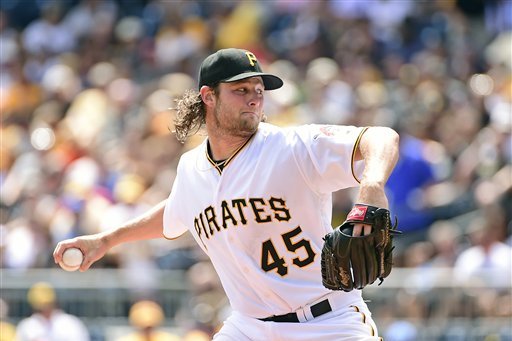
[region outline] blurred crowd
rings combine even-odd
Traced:
[[[206,137],[201,133],[181,145],[172,135],[174,99],[190,88],[195,88],[199,62],[214,50],[227,47],[247,48],[256,54],[266,70],[285,79],[283,88],[266,94],[265,110],[269,121],[282,126],[313,123],[391,126],[401,135],[401,158],[389,181],[388,190],[392,213],[398,216],[403,235],[397,239],[396,266],[413,268],[450,267],[461,281],[480,279],[505,290],[491,289],[478,312],[488,316],[512,316],[502,304],[511,306],[512,213],[511,208],[512,168],[512,0],[448,0],[426,1],[401,0],[245,1],[192,1],[8,0],[0,4],[0,137],[0,232],[1,268],[11,269],[53,268],[52,251],[58,241],[75,236],[102,231],[137,215],[168,196],[180,155]],[[93,267],[133,269],[134,286],[150,288],[154,269],[181,269],[189,272],[192,287],[209,288],[196,296],[197,305],[222,313],[221,294],[209,295],[218,288],[217,278],[187,235],[175,241],[152,241],[115,249]],[[341,222],[352,205],[352,191],[335,193],[333,226]],[[492,268],[502,277],[479,276]]]

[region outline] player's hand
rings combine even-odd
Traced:
[[[363,203],[369,205],[388,209],[389,207],[388,200],[383,185],[372,183],[362,182],[359,190],[358,197],[356,202]],[[352,236],[356,236],[369,235],[372,231],[372,226],[365,224],[354,224],[353,232]]]
[[[369,235],[372,231],[372,227],[371,225],[363,224],[354,224],[353,232],[352,235],[354,236]]]
[[[84,255],[84,259],[79,269],[79,271],[83,272],[90,268],[93,263],[100,259],[105,255],[108,250],[108,248],[105,241],[97,235],[92,235],[88,236],[84,236],[66,240],[59,242],[56,247],[53,253],[54,260],[57,265],[62,260],[62,256],[65,250],[71,247],[75,247],[80,249]]]

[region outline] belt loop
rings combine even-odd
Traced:
[[[303,307],[301,308],[300,308],[295,312],[300,323],[301,323],[305,322],[309,320],[306,314],[306,313],[309,309]]]
[[[308,306],[303,309],[303,310],[305,317],[306,321],[309,321],[314,319],[315,318],[311,310],[311,306],[308,305]]]

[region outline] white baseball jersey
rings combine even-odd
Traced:
[[[203,250],[208,254],[219,276],[233,309],[247,316],[258,318],[289,313],[330,293],[321,283],[320,258],[324,235],[331,231],[332,191],[355,186],[364,166],[362,161],[354,162],[355,149],[363,130],[357,127],[317,125],[283,128],[261,122],[256,134],[229,159],[221,172],[208,157],[206,140],[196,148],[182,155],[178,166],[177,173],[164,213],[164,235],[168,238],[175,238],[189,230]],[[359,289],[348,293],[339,293],[347,296],[347,301],[356,301],[362,299]]]

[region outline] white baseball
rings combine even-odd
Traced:
[[[83,255],[80,249],[76,248],[68,248],[63,253],[61,262],[59,262],[60,267],[65,270],[68,271],[75,271],[79,268],[83,261],[84,256]]]

